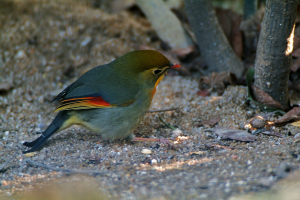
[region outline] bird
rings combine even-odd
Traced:
[[[110,63],[98,66],[88,71],[81,76],[74,82],[57,95],[52,101],[59,101],[59,105],[55,111],[59,111],[53,121],[39,137],[31,142],[25,142],[22,144],[31,149],[22,152],[24,153],[33,152],[39,150],[48,139],[55,133],[65,129],[73,125],[80,125],[94,132],[99,133],[106,140],[122,140],[143,141],[152,138],[138,138],[133,135],[133,132],[137,127],[149,108],[158,84],[162,80],[168,69],[172,69],[179,68],[181,65],[170,62],[164,55],[157,51],[153,50],[135,50],[117,58]]]

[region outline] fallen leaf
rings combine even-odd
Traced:
[[[192,45],[186,48],[174,49],[171,51],[176,54],[178,58],[183,59],[188,55],[194,52],[195,51],[195,47]]]
[[[210,94],[209,90],[205,89],[203,90],[196,91],[198,92],[196,93],[200,96],[205,97],[210,95]]]
[[[158,37],[159,38],[166,43],[173,49],[186,48],[193,44],[193,42],[189,35],[186,33],[181,23],[178,19],[173,12],[171,12],[163,1],[152,1],[136,0],[135,2],[145,15],[147,19],[151,24],[155,31]]]
[[[256,86],[254,85],[252,85],[253,95],[254,99],[259,102],[265,105],[276,108],[283,110],[284,109],[280,103],[276,101],[268,94]]]
[[[300,127],[300,121],[296,121],[296,122],[291,123],[292,126]]]
[[[135,1],[133,0],[114,0],[110,2],[110,5],[112,12],[117,13],[118,13],[131,7],[135,5]]]
[[[251,142],[256,140],[256,136],[253,135],[247,132],[248,131],[241,130],[218,127],[214,129],[215,133],[222,139],[229,139],[236,140],[240,141]]]
[[[294,108],[286,113],[286,114],[279,118],[280,119],[275,120],[275,124],[287,123],[287,122],[291,121],[295,121],[300,119],[300,107],[294,107]]]
[[[278,132],[269,130],[265,130],[267,131],[260,132],[263,134],[272,136],[276,136],[281,138],[285,137],[283,135]]]
[[[223,94],[224,90],[226,89],[227,85],[231,85],[234,84],[235,80],[236,80],[233,74],[228,72],[223,71],[223,72],[218,73],[214,72],[210,74],[210,76],[201,77],[200,79],[199,86],[200,90],[204,90],[205,89],[210,88],[217,92],[219,95]]]
[[[218,115],[217,117],[214,117],[207,120],[204,120],[198,123],[197,126],[201,126],[206,125],[213,126],[217,124],[220,120],[221,119]]]
[[[180,10],[178,9],[182,8],[183,4],[183,1],[181,0],[168,0],[164,1],[166,5],[169,9],[172,9],[172,11],[176,9],[176,10]]]
[[[247,71],[246,75],[246,79],[248,92],[248,99],[250,100],[251,106],[251,107],[255,108],[259,108],[260,110],[269,111],[276,111],[280,110],[278,108],[273,106],[273,104],[269,102],[266,100],[264,100],[261,103],[257,98],[257,97],[261,97],[258,99],[263,99],[263,97],[268,97],[272,99],[274,104],[278,106],[282,107],[279,103],[275,101],[271,96],[267,94],[263,91],[261,90],[257,87],[253,85],[254,75],[254,68],[249,68]],[[254,88],[258,89],[255,91],[259,94],[254,94]],[[267,104],[263,103],[266,102],[267,102]],[[275,104],[274,101],[276,102]],[[268,105],[270,104],[272,105]]]

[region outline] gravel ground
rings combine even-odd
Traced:
[[[287,125],[275,129],[284,136],[283,138],[258,134],[254,142],[243,142],[231,140],[220,140],[211,127],[207,125],[200,127],[196,123],[218,116],[222,118],[216,126],[242,130],[248,118],[259,112],[249,107],[246,102],[247,92],[246,87],[236,86],[228,87],[222,96],[201,97],[197,93],[198,77],[166,76],[159,86],[150,110],[173,108],[179,109],[160,113],[148,113],[134,134],[142,137],[175,138],[177,134],[159,120],[158,114],[169,124],[181,130],[182,140],[172,148],[163,144],[151,143],[115,142],[103,141],[100,136],[78,126],[74,126],[53,136],[40,151],[26,157],[20,151],[24,149],[19,143],[34,140],[38,135],[53,119],[55,115],[54,111],[56,105],[50,102],[51,98],[71,83],[83,73],[92,67],[106,63],[127,52],[135,49],[141,44],[160,50],[159,41],[153,41],[153,30],[148,22],[139,16],[124,12],[117,14],[111,14],[99,9],[94,9],[87,3],[83,4],[78,1],[66,1],[62,4],[59,0],[47,1],[6,1],[0,7],[0,81],[12,87],[6,92],[0,92],[0,166],[6,165],[0,172],[0,197],[4,199],[53,199],[69,197],[73,199],[82,199],[81,194],[96,199],[245,199],[244,194],[251,195],[266,191],[275,194],[290,183],[286,177],[299,177],[299,151],[299,144],[294,137],[300,129]],[[25,159],[61,169],[94,170],[93,173],[82,174],[51,170],[24,162]],[[151,150],[151,154],[141,153],[146,150]],[[281,179],[279,185],[274,183]]]

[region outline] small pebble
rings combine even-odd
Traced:
[[[2,186],[7,186],[8,184],[6,180],[2,180],[1,183]]]
[[[267,120],[261,116],[259,115],[257,116],[256,116],[252,118],[249,120],[248,120],[252,127],[255,128],[259,129],[264,127],[266,124]]]
[[[84,38],[84,39],[81,43],[82,48],[83,47],[88,45],[88,43],[89,45],[92,40],[90,37],[88,37]]]
[[[294,138],[296,139],[300,138],[300,133],[296,133],[298,134],[295,134]]]
[[[38,153],[35,152],[32,152],[24,154],[25,157],[32,157],[36,155]]]
[[[269,176],[271,177],[264,177],[259,180],[258,183],[260,186],[269,188],[270,187],[275,183],[275,180],[273,176]]]
[[[143,149],[141,152],[144,154],[151,154],[153,152],[149,149]]]
[[[291,168],[288,163],[287,163],[283,161],[283,162],[280,163],[278,167],[276,172],[276,176],[279,178],[285,178],[291,170]]]
[[[26,56],[25,52],[22,50],[18,51],[18,52],[15,57],[17,59],[25,58]]]
[[[151,162],[152,165],[156,165],[157,164],[157,160],[156,159],[152,159]]]
[[[181,135],[182,133],[183,132],[179,129],[177,128],[173,130],[172,133],[172,138],[175,138]]]
[[[40,130],[44,130],[46,125],[44,123],[40,123],[39,122],[38,127]]]

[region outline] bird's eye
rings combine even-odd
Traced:
[[[153,73],[156,75],[160,74],[163,70],[161,69],[155,69],[157,70],[153,70]]]

